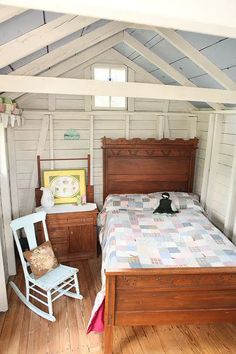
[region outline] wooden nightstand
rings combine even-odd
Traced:
[[[52,244],[55,254],[60,262],[68,262],[92,258],[97,256],[97,229],[96,231],[98,209],[90,211],[70,212],[47,214],[46,221],[50,240]],[[39,243],[43,242],[43,232],[42,225],[39,225],[37,231],[37,237]]]

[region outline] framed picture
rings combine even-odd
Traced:
[[[53,193],[55,201],[55,204],[59,204],[78,203],[85,198],[86,194],[86,173],[85,169],[78,169],[74,170],[49,170],[43,171],[43,175],[44,187],[47,187],[51,189]]]

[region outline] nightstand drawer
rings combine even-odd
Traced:
[[[87,218],[83,217],[85,218],[71,219],[69,225],[69,226],[84,225],[93,225],[94,223],[94,218],[90,217],[91,218]]]

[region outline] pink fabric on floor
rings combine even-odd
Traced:
[[[104,298],[100,306],[96,312],[95,312],[91,321],[87,329],[87,334],[88,334],[93,331],[98,333],[104,331],[104,312],[105,304],[105,300]]]

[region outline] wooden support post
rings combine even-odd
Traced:
[[[16,163],[16,158],[15,143],[14,130],[12,127],[8,126],[7,131],[8,155],[9,167],[10,188],[11,192],[11,198],[12,214],[13,218],[18,218],[19,216],[19,210],[18,193],[17,184]]]
[[[53,114],[50,114],[49,117],[49,130],[50,134],[49,135],[50,139],[49,143],[50,153],[49,155],[51,160],[52,159],[54,158],[54,129],[53,118]],[[54,168],[54,161],[52,161],[54,160],[50,161],[50,169],[53,170]]]
[[[162,139],[164,136],[164,115],[158,115],[157,118],[157,137],[158,139]]]
[[[216,113],[215,118],[215,125],[213,138],[211,159],[209,173],[209,179],[207,192],[206,199],[206,205],[209,217],[211,220],[212,214],[212,201],[214,186],[217,168],[218,160],[219,148],[221,136],[222,128],[222,115]]]
[[[94,157],[94,117],[92,114],[90,117],[90,138],[89,142],[90,146],[90,183],[88,184],[93,185],[94,181],[93,163]],[[89,162],[88,165],[89,167]]]
[[[189,127],[189,138],[191,139],[195,137],[196,137],[197,129],[197,117],[195,116],[189,116],[188,118],[187,116]]]
[[[84,99],[85,105],[85,111],[91,111],[92,107],[92,99],[91,95],[86,95]],[[91,79],[91,66],[87,66],[89,67],[85,68],[84,73],[84,78],[87,79]]]
[[[128,111],[134,111],[135,107],[135,99],[133,97],[129,97],[128,99],[127,97],[127,107]],[[127,81],[130,82],[135,82],[135,74],[134,70],[128,67],[128,71],[127,75],[128,79]]]
[[[4,312],[8,310],[8,302],[7,297],[6,284],[7,280],[5,274],[3,252],[2,248],[3,248],[1,243],[0,246],[0,312]],[[0,208],[0,213],[1,211],[1,206]]]
[[[14,245],[12,233],[10,226],[10,223],[12,219],[11,212],[12,214],[11,207],[11,202],[9,182],[7,158],[6,141],[6,133],[2,123],[0,125],[0,182],[1,198],[3,202],[4,207],[2,208],[3,220],[3,225],[5,237],[5,242],[7,258],[8,275],[15,275],[16,273],[15,254],[14,249]]]
[[[164,130],[163,134],[164,138],[168,138],[170,137],[169,124],[169,119],[167,115],[164,115]],[[163,106],[163,112],[166,113],[167,113],[169,109],[169,105],[170,101],[169,100],[165,100]]]
[[[164,118],[164,138],[170,138],[169,122],[169,120],[168,116],[165,115]]]
[[[224,224],[224,231],[227,236],[231,238],[233,233],[234,226],[236,218],[236,145],[235,143],[234,150],[234,154],[232,167],[230,180],[229,191],[229,195],[227,209]]]
[[[201,202],[204,208],[206,207],[207,190],[208,188],[209,176],[211,160],[213,141],[213,139],[215,127],[215,115],[210,113],[208,126],[207,143],[205,157],[203,174],[202,181],[200,197],[201,197]]]
[[[37,167],[36,162],[33,167],[33,169],[30,182],[29,192],[24,212],[26,214],[31,213],[33,209],[34,201],[34,189],[37,185]],[[49,118],[50,117],[46,116],[42,118],[42,124],[39,138],[37,150],[35,156],[35,160],[38,155],[42,155],[46,141],[49,125]]]
[[[50,159],[53,159],[54,157],[54,129],[53,118],[53,114],[49,114],[49,155]],[[49,112],[54,112],[56,109],[56,96],[55,94],[52,94],[48,95],[48,108]],[[54,168],[54,160],[50,161],[50,169],[53,170]],[[26,95],[22,97],[27,97],[27,95]]]
[[[125,135],[126,139],[129,139],[130,133],[130,117],[131,116],[127,115],[125,117]]]
[[[86,184],[91,185],[91,163],[90,154],[87,155],[88,167],[88,183]]]

